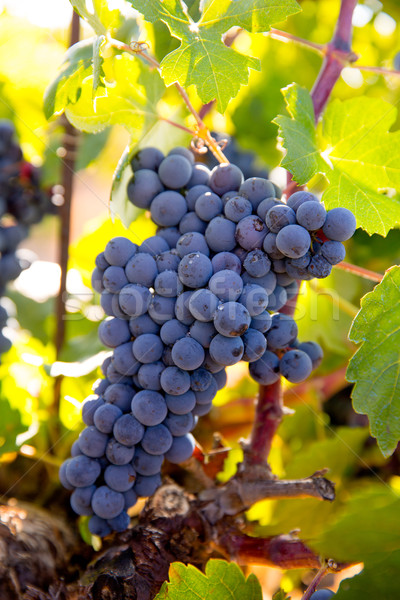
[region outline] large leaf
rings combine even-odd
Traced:
[[[245,56],[224,45],[222,35],[235,26],[241,27],[251,32],[266,32],[272,24],[283,20],[288,16],[300,11],[296,0],[204,0],[201,5],[202,13],[199,21],[194,22],[187,12],[186,7],[180,0],[130,0],[133,7],[143,14],[144,18],[152,23],[158,20],[165,22],[172,35],[182,41],[179,48],[167,54],[161,62],[162,74],[166,84],[170,85],[177,82],[186,87],[194,84],[203,103],[216,99],[219,111],[223,112],[231,98],[236,96],[241,84],[247,84],[249,68],[260,69],[259,59]]]
[[[169,571],[169,582],[165,582],[155,600],[210,600],[214,598],[220,600],[262,600],[262,594],[261,587],[256,577],[252,574],[245,578],[238,565],[217,559],[210,559],[206,565],[205,574],[191,565],[186,566],[178,562],[171,564]]]
[[[281,115],[275,118],[273,122],[279,126],[279,134],[287,151],[281,163],[292,175],[299,184],[306,184],[317,172],[325,172],[328,166],[323,159],[317,146],[313,103],[309,93],[306,89],[296,84],[291,84],[282,90],[288,112],[291,118]]]
[[[363,490],[359,484],[359,489],[340,512],[335,521],[327,524],[319,540],[313,544],[316,550],[325,556],[334,556],[336,560],[361,562],[372,560],[380,554],[392,552],[400,547],[400,499],[397,493],[388,486],[374,484]]]
[[[86,78],[82,85],[82,92],[76,103],[68,105],[65,112],[71,123],[77,128],[90,133],[96,133],[111,125],[120,124],[130,131],[133,138],[138,140],[157,122],[158,117],[156,105],[165,88],[160,77],[155,70],[150,71],[141,61],[125,53],[116,57],[114,62],[115,84],[106,88],[106,95],[97,97],[94,107],[92,99],[93,82],[92,77]]]
[[[400,191],[400,131],[388,133],[396,119],[397,109],[381,99],[360,97],[342,102],[336,100],[328,107],[324,120],[324,136],[328,145],[328,155],[334,169],[326,174],[330,184],[323,196],[327,208],[342,206],[350,209],[356,216],[358,225],[371,234],[376,233],[386,235],[391,228],[400,223],[400,203],[397,198],[391,198],[383,192],[387,189],[394,188]]]
[[[357,412],[368,415],[372,435],[377,438],[378,444],[383,454],[388,457],[395,450],[400,437],[400,267],[396,266],[387,271],[381,283],[377,285],[373,291],[365,296],[361,302],[361,309],[354,320],[349,336],[352,341],[362,344],[351,360],[347,372],[347,379],[356,384],[353,393],[353,404]]]
[[[282,163],[292,174],[298,183],[305,184],[316,174],[323,173],[330,182],[322,197],[327,209],[342,206],[351,210],[356,217],[358,226],[364,229],[371,235],[375,233],[386,235],[390,229],[400,223],[400,201],[393,194],[393,188],[400,189],[400,131],[388,132],[396,119],[397,109],[381,99],[360,97],[342,102],[337,100],[330,104],[324,116],[321,136],[318,141],[312,123],[313,113],[311,99],[307,91],[295,84],[283,90],[291,118],[279,115],[276,120],[286,153]]]
[[[78,100],[81,90],[83,80],[91,74],[93,54],[93,41],[90,39],[79,42],[70,48],[66,53],[64,62],[56,79],[50,84],[45,93],[44,102],[44,110],[46,118],[61,114],[69,103],[73,103]]]
[[[366,564],[363,570],[360,574],[348,579],[343,580],[337,593],[334,600],[358,600],[366,598],[370,598],[390,600],[397,600],[399,596],[398,586],[400,567],[400,550],[395,551],[381,556],[379,561],[375,561],[371,564]],[[351,530],[353,532],[353,525]]]

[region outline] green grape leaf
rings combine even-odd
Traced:
[[[92,4],[93,10],[87,6],[87,0],[70,0],[70,2],[77,13],[84,19],[85,19],[94,30],[97,35],[104,35],[108,31],[119,27],[123,20],[121,13],[118,9],[109,10],[109,0],[92,0]]]
[[[250,32],[266,32],[271,24],[281,21],[300,10],[296,0],[206,0],[201,3],[202,13],[198,22],[192,20],[183,2],[179,0],[129,0],[133,7],[141,13],[147,21],[153,23],[159,20],[163,21],[168,27],[172,36],[181,40],[180,47],[166,55],[161,62],[162,76],[167,86],[177,82],[186,88],[191,85],[195,85],[200,98],[205,103],[215,99],[219,110],[224,112],[228,103],[239,91],[241,84],[246,84],[249,76],[249,68],[260,70],[260,60],[243,55],[224,45],[222,35],[235,26],[243,28]]]
[[[104,35],[94,37],[93,44],[93,76],[92,93],[92,97],[94,101],[99,94],[99,88],[103,88],[103,96],[106,93],[104,81],[104,75],[103,66],[104,60],[101,53],[102,48],[106,43],[106,39]]]
[[[322,197],[328,209],[340,206],[350,209],[356,217],[358,226],[371,235],[375,233],[386,236],[388,231],[400,223],[400,201],[393,192],[394,188],[400,190],[400,131],[388,132],[396,119],[397,109],[381,99],[360,97],[344,101],[336,100],[329,105],[324,115],[321,135],[317,137],[314,122],[314,114],[311,97],[307,91],[295,83],[282,90],[290,117],[280,115],[273,120],[279,127],[279,134],[283,140],[285,155],[281,164],[288,169],[299,184],[305,184],[319,173],[325,175],[329,184]]]
[[[165,89],[161,79],[155,70],[150,70],[141,61],[127,54],[123,54],[115,58],[114,63],[115,84],[106,87],[106,95],[97,97],[94,107],[92,99],[93,76],[86,78],[82,85],[82,92],[77,102],[68,105],[65,112],[68,119],[78,129],[91,133],[96,133],[111,125],[119,124],[124,126],[137,141],[158,121],[157,103]]]
[[[343,206],[351,210],[356,217],[358,226],[362,227],[371,235],[375,233],[385,236],[389,230],[400,223],[400,203],[397,198],[386,195],[385,191],[392,188],[400,189],[400,131],[389,132],[397,117],[397,108],[380,99],[359,97],[342,102],[337,100],[330,104],[324,117],[323,134],[328,146],[327,155],[334,169],[326,173],[330,185],[322,196],[327,208]]]
[[[1,416],[0,425],[0,456],[7,453],[16,451],[21,443],[19,445],[17,442],[18,435],[26,431],[27,427],[23,425],[21,413],[18,409],[11,406],[7,398],[3,396],[0,388],[0,412]]]
[[[365,598],[371,598],[392,600],[396,600],[398,596],[397,584],[400,570],[400,549],[380,556],[380,560],[374,561],[365,565],[361,573],[351,578],[345,579],[341,582],[338,592],[334,596],[334,600],[359,600]],[[353,524],[351,531],[354,531]]]
[[[221,600],[262,600],[262,593],[260,584],[255,576],[251,573],[246,579],[238,565],[218,559],[212,559],[207,562],[204,574],[192,565],[187,566],[178,562],[172,563],[169,570],[169,582],[164,583],[154,600],[207,600],[214,598]]]
[[[316,141],[315,118],[312,100],[308,90],[294,83],[281,90],[290,116],[278,115],[273,122],[279,126],[279,136],[283,139],[283,143],[286,153],[281,163],[293,176],[296,181],[302,185],[308,182],[317,172],[326,172],[328,166],[321,155]]]
[[[68,104],[76,102],[79,98],[81,91],[83,80],[91,74],[92,70],[93,48],[93,40],[89,39],[77,43],[67,50],[64,62],[56,79],[50,84],[45,93],[44,100],[44,110],[46,118],[49,119],[55,115],[60,115]]]
[[[400,267],[396,266],[387,271],[381,283],[377,285],[373,291],[364,296],[361,302],[361,308],[354,320],[349,335],[352,341],[362,344],[350,361],[346,376],[349,381],[356,383],[352,394],[354,408],[358,413],[367,414],[370,422],[371,434],[375,437],[384,456],[388,456],[393,453],[400,438]]]
[[[359,486],[357,490],[335,517],[327,522],[318,540],[312,543],[314,550],[325,556],[334,556],[336,560],[353,562],[370,561],[380,554],[392,552],[400,547],[400,496],[387,485],[374,483],[367,487]],[[379,523],[379,527],[371,527],[371,524]]]

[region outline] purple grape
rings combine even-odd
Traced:
[[[220,302],[217,296],[209,290],[205,289],[199,289],[194,292],[190,298],[189,303],[189,309],[191,313],[197,320],[207,322],[212,321]]]
[[[178,269],[179,277],[183,284],[191,288],[197,288],[204,287],[208,282],[212,274],[212,265],[210,259],[205,255],[199,252],[195,252],[184,256],[181,261]]]
[[[182,218],[187,212],[187,204],[185,198],[177,192],[168,190],[161,193],[156,196],[151,203],[150,211],[151,211],[152,220],[158,225],[166,227],[178,226]]]
[[[189,330],[188,326],[183,324],[177,319],[172,319],[163,324],[160,331],[160,337],[164,344],[169,345],[173,345],[175,342],[183,337],[185,337]]]
[[[161,376],[160,381],[162,389],[168,394],[173,395],[180,395],[184,393],[189,390],[190,386],[190,375],[185,371],[176,367],[166,367]]]
[[[249,199],[252,204],[254,209],[256,210],[260,203],[266,198],[275,197],[275,189],[272,183],[264,178],[256,177],[251,177],[243,182],[239,189],[239,193]]]
[[[152,236],[148,238],[140,245],[139,249],[139,253],[144,253],[149,254],[154,257],[156,257],[160,254],[171,249],[168,243],[165,239],[161,237],[156,235],[157,236]]]
[[[143,497],[147,497],[152,496],[157,489],[162,483],[160,473],[152,476],[145,476],[139,475],[138,474],[134,489],[138,496]]]
[[[267,346],[267,342],[265,337],[263,333],[253,328],[249,328],[243,336],[244,349],[243,360],[250,363],[260,359],[263,355],[265,351]]]
[[[151,318],[157,323],[161,325],[169,320],[174,318],[175,310],[176,298],[167,297],[154,294],[149,306],[148,312]]]
[[[240,302],[225,302],[219,306],[215,314],[214,321],[214,325],[219,334],[230,338],[232,337],[241,336],[249,328],[251,317],[248,310]],[[265,294],[264,290],[260,289]]]
[[[151,298],[151,294],[148,288],[142,285],[136,284],[129,284],[121,289],[119,296],[119,305],[126,315],[132,318],[138,317],[146,313],[150,304]]]
[[[114,349],[114,353],[112,359],[112,364],[116,370],[123,375],[128,376],[132,376],[136,374],[139,370],[140,364],[134,357],[132,353],[132,342],[128,342],[121,345]]]
[[[190,433],[183,436],[178,437],[174,437],[170,449],[166,452],[165,457],[169,462],[176,463],[180,463],[184,462],[189,459],[192,455],[194,451],[195,447],[195,441],[192,435]]]
[[[162,253],[156,257],[156,262],[159,273],[161,273],[164,271],[176,271],[179,265],[180,259],[178,254],[175,249],[174,250],[170,250]]]
[[[266,350],[261,358],[249,364],[249,372],[252,378],[258,383],[262,385],[270,385],[279,380],[279,359],[275,353]]]
[[[201,185],[207,185],[209,181],[210,173],[209,169],[206,166],[199,163],[196,163],[192,168],[192,174],[190,179],[187,185],[188,188],[192,188]]]
[[[117,492],[125,492],[132,488],[136,478],[136,472],[131,464],[124,465],[110,465],[105,469],[104,474],[104,480],[108,487]]]
[[[204,359],[204,352],[203,348],[196,340],[186,337],[177,341],[172,348],[172,358],[177,366],[184,370],[194,370],[200,367]]]
[[[284,354],[280,361],[280,372],[286,379],[292,383],[298,383],[305,380],[312,372],[312,362],[309,356],[304,352],[300,350],[290,350]]]
[[[148,454],[157,455],[165,454],[170,448],[173,442],[173,438],[168,428],[161,424],[155,426],[147,427],[141,443],[142,447]]]
[[[115,438],[111,438],[107,445],[106,450],[106,457],[110,463],[117,465],[123,465],[127,464],[131,462],[134,456],[135,452],[135,447],[129,447],[125,445],[119,443]]]
[[[281,253],[290,258],[297,258],[305,255],[310,248],[311,240],[310,236],[307,230],[300,226],[295,224],[290,224],[279,231],[276,238],[276,246]]]
[[[235,234],[236,228],[234,223],[222,216],[217,216],[209,222],[205,233],[205,237],[209,247],[215,252],[231,251],[235,248],[236,244]]]
[[[241,360],[244,350],[244,346],[240,337],[234,337],[228,338],[218,333],[211,341],[209,350],[211,358],[217,363],[223,366],[227,366],[235,364]]]
[[[146,426],[152,426],[159,425],[166,417],[168,410],[163,395],[155,391],[149,390],[142,390],[136,394],[133,398],[131,407],[133,416],[141,423]]]
[[[115,383],[110,385],[106,390],[104,394],[104,398],[106,402],[116,405],[119,408],[124,412],[130,408],[131,402],[134,392],[131,386],[125,384],[119,383]]]
[[[101,432],[107,434],[112,432],[115,421],[122,415],[122,411],[115,405],[111,404],[105,404],[97,409],[94,415],[94,424],[97,429]]]
[[[159,324],[155,323],[152,318],[147,313],[136,318],[130,319],[129,323],[129,327],[133,337],[135,338],[146,333],[157,334],[160,330]],[[115,355],[115,349],[114,352]]]
[[[118,419],[114,425],[113,432],[115,438],[120,444],[131,447],[138,443],[142,440],[145,430],[144,426],[134,417],[129,414],[125,414]]]
[[[103,519],[112,519],[120,514],[124,507],[124,497],[122,494],[111,489],[108,486],[104,485],[96,489],[92,498],[92,509],[97,516]]]
[[[309,231],[315,231],[321,228],[324,224],[326,219],[327,213],[323,205],[318,202],[313,201],[309,201],[301,204],[298,208],[296,214],[297,223],[299,224]]]
[[[351,211],[342,207],[334,208],[328,211],[325,223],[323,227],[323,232],[327,238],[334,241],[342,242],[351,238],[355,231],[357,226],[355,217]]]
[[[91,458],[99,458],[105,454],[105,451],[108,440],[108,436],[104,433],[100,432],[95,426],[89,426],[84,429],[80,434],[78,440],[80,448],[83,454]]]
[[[159,473],[164,459],[164,455],[155,455],[149,454],[142,449],[143,448],[138,448],[132,463],[135,470],[138,474],[146,476],[150,476],[155,475]]]
[[[124,267],[129,260],[138,250],[138,246],[125,237],[115,237],[108,242],[105,248],[102,258],[99,258],[99,264],[104,264],[105,260],[110,265],[120,267]]]
[[[129,260],[125,268],[126,275],[129,282],[135,283],[151,288],[158,273],[157,265],[155,259],[150,254],[144,253],[138,253]]]
[[[183,291],[183,285],[179,279],[177,273],[174,271],[167,270],[162,272],[157,276],[155,280],[154,285],[155,292],[161,296],[168,297],[175,297]]]
[[[252,215],[242,219],[237,225],[235,235],[236,240],[241,247],[247,250],[252,250],[256,248],[261,248],[265,237],[268,231],[263,221],[259,217]]]
[[[163,191],[164,187],[157,174],[153,170],[147,169],[141,169],[136,171],[128,185],[127,192],[128,198],[131,203],[140,208],[149,208],[153,198]]]
[[[195,232],[199,233],[204,234],[208,223],[199,218],[197,214],[193,211],[192,211],[185,214],[181,220],[179,226],[179,231],[182,235],[186,233]]]
[[[309,265],[307,269],[309,274],[317,278],[325,278],[329,276],[332,270],[332,266],[322,255],[317,255],[312,257]]]
[[[305,191],[299,191],[292,194],[287,200],[287,205],[291,208],[296,212],[301,205],[306,202],[312,201],[313,202],[319,202],[318,198],[313,194],[309,192]]]
[[[217,333],[214,326],[213,322],[205,322],[196,320],[190,327],[190,337],[197,341],[204,348],[208,348],[210,344],[212,339]]]
[[[271,267],[271,262],[266,254],[260,249],[256,249],[249,252],[246,257],[243,263],[243,266],[250,276],[255,277],[261,277],[265,275],[270,271]]]
[[[212,192],[207,192],[198,197],[195,204],[195,211],[198,217],[204,221],[208,222],[212,220],[216,216],[221,214],[223,207],[222,202],[219,196]]]
[[[91,505],[91,501],[93,494],[96,489],[96,485],[91,485],[91,486],[76,488],[71,495],[70,500],[71,506],[75,513],[81,516],[91,516],[93,512]]]
[[[93,485],[100,474],[101,470],[101,466],[97,461],[90,458],[85,455],[79,455],[68,460],[65,472],[65,478],[69,484],[75,487],[85,487]]]
[[[191,412],[181,415],[177,415],[173,413],[169,413],[164,423],[168,428],[173,436],[179,436],[184,435],[189,432],[193,430],[194,426],[194,420],[193,416]]]
[[[166,187],[173,189],[178,189],[184,187],[189,181],[192,175],[192,166],[190,161],[185,157],[178,154],[170,154],[160,163],[158,170],[158,174],[161,181]]]
[[[142,363],[152,363],[157,361],[161,358],[164,346],[160,338],[154,334],[143,334],[134,340],[132,347],[133,354],[136,359]]]
[[[267,334],[267,340],[268,348],[275,349],[282,349],[288,346],[296,339],[298,332],[297,325],[293,318],[287,315],[279,314],[275,314],[272,318],[272,324]]]
[[[321,254],[331,265],[335,265],[343,261],[345,257],[346,253],[344,245],[340,242],[336,241],[327,241],[322,244],[321,249]]]
[[[133,172],[142,169],[148,169],[156,171],[161,163],[164,157],[163,153],[159,149],[152,147],[147,147],[138,151],[131,160],[131,165]]]
[[[208,192],[212,192],[211,188],[206,184],[197,184],[187,191],[186,196],[186,200],[189,211],[194,211],[196,202],[199,197],[203,194]]]
[[[242,219],[252,214],[253,207],[250,201],[245,198],[241,196],[234,196],[227,201],[224,207],[224,213],[226,217],[233,222],[238,223]]]
[[[180,237],[177,243],[176,249],[180,258],[182,258],[187,255],[194,252],[199,252],[205,255],[205,256],[209,256],[210,252],[206,241],[204,235],[198,232],[191,231],[191,232],[185,234]]]
[[[165,366],[163,362],[160,361],[155,363],[143,364],[140,368],[137,375],[140,386],[145,390],[159,391],[161,388],[160,377],[165,368]]]
[[[238,301],[245,306],[250,316],[253,317],[258,315],[262,313],[268,306],[268,294],[264,288],[259,285],[253,284],[246,284],[243,289],[243,291]]]
[[[230,252],[219,252],[211,259],[214,274],[220,271],[225,270],[235,271],[234,272],[240,275],[242,268],[242,264],[238,256]]]
[[[241,277],[236,273],[227,269],[225,270],[219,271],[213,275],[209,281],[209,288],[214,295],[223,301],[234,301],[238,299],[243,290],[243,282]]]
[[[196,403],[196,398],[194,392],[190,390],[178,396],[167,394],[165,395],[165,399],[168,409],[171,413],[179,415],[183,415],[188,413],[192,410]]]
[[[193,391],[197,392],[201,392],[206,390],[210,386],[212,382],[212,376],[210,372],[203,368],[199,368],[193,372],[190,376],[190,387]]]

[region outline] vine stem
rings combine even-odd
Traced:
[[[383,279],[384,275],[346,262],[342,262],[334,266],[335,268],[349,272],[369,280],[380,283]]]
[[[268,33],[269,37],[276,40],[286,42],[294,42],[300,45],[307,47],[312,50],[313,50],[322,55],[325,49],[325,45],[316,43],[299,37],[287,32],[283,31],[273,28],[271,28]]]
[[[62,184],[64,191],[64,201],[60,208],[59,257],[58,261],[61,269],[60,289],[57,297],[55,310],[56,316],[55,348],[56,354],[56,360],[59,360],[61,351],[65,342],[66,326],[65,313],[66,315],[66,289],[70,235],[71,209],[77,135],[77,131],[65,117],[63,118],[64,130],[63,147],[65,151],[65,158],[63,159],[62,178]],[[57,422],[60,401],[61,387],[63,376],[57,376],[54,381],[52,410]],[[80,40],[80,19],[78,14],[73,12],[70,31],[70,47]]]
[[[314,578],[303,595],[301,600],[310,600],[317,587],[325,575],[330,572],[336,572],[338,569],[338,565],[332,560],[328,560],[327,563],[321,566]]]
[[[199,114],[193,106],[185,89],[177,82],[174,85],[181,96],[189,111],[196,121],[196,128],[195,132],[189,131],[202,140],[220,163],[228,163],[229,161],[223,153],[217,141],[212,136]],[[160,63],[152,56],[146,52],[144,44],[136,43],[129,45],[109,37],[108,39],[109,44],[115,48],[133,55],[138,55],[154,68],[160,71]],[[176,126],[176,123],[164,119],[171,124]]]
[[[315,115],[315,121],[318,122],[334,86],[340,76],[343,66],[343,60],[339,57],[344,54],[352,56],[351,44],[352,38],[352,16],[358,0],[341,0],[340,10],[334,34],[330,43],[325,46],[325,53],[322,65],[311,93]],[[270,451],[273,437],[282,419],[284,413],[281,381],[279,380],[271,386],[260,386],[253,429],[249,441],[245,447],[244,466],[258,465],[266,462]],[[296,298],[292,299],[280,312],[293,316],[296,306]],[[288,177],[288,187],[290,191],[287,195],[296,191],[297,187],[292,184],[292,179],[289,172]]]

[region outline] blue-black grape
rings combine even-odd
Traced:
[[[131,403],[132,397],[134,393],[131,386],[124,384],[120,383],[116,383],[108,386],[104,393],[104,400],[109,403],[114,404],[124,412],[130,407]]]
[[[140,245],[139,249],[139,253],[149,254],[154,257],[156,257],[160,254],[170,249],[168,242],[163,238],[159,236],[155,235],[148,238]]]
[[[249,364],[249,372],[252,378],[258,383],[262,385],[270,385],[276,382],[279,378],[279,359],[276,354],[268,350],[266,350],[261,358]]]
[[[342,242],[351,238],[356,229],[356,220],[352,212],[346,208],[338,207],[339,208],[334,208],[328,211],[323,229],[323,233],[331,240]]]
[[[209,350],[211,358],[222,366],[229,366],[235,364],[241,360],[244,350],[243,342],[240,337],[234,337],[228,338],[218,333],[211,341]]]
[[[214,317],[214,325],[216,330],[221,334],[228,337],[232,337],[241,336],[249,328],[251,317],[246,307],[242,304],[238,302],[225,302],[218,307]]]
[[[136,171],[129,184],[128,185],[127,192],[128,198],[132,204],[140,208],[149,208],[152,201],[155,196],[163,191],[164,187],[157,174],[153,170],[147,169],[141,169]]]
[[[321,254],[331,265],[335,265],[343,261],[345,257],[346,251],[344,246],[341,242],[337,241],[332,241],[328,240],[322,244],[321,249]]]
[[[235,237],[238,244],[246,250],[252,250],[256,248],[261,248],[265,237],[268,232],[268,230],[263,221],[258,216],[252,215],[240,220],[236,226]]]
[[[177,366],[184,370],[194,370],[198,368],[202,365],[204,358],[204,349],[197,341],[189,337],[185,337],[177,341],[172,348],[172,358]]]
[[[300,343],[297,347],[297,349],[302,351],[306,353],[310,358],[312,362],[313,370],[317,369],[320,365],[322,361],[323,357],[323,351],[321,347],[318,343],[312,341]]]
[[[165,454],[166,459],[173,463],[179,463],[183,462],[187,460],[192,456],[195,446],[195,442],[193,436],[189,433],[183,436],[175,437],[174,436],[172,444],[170,448]]]
[[[103,253],[99,255],[96,265],[104,270],[110,265],[120,267],[124,267],[128,261],[138,250],[138,246],[126,238],[121,236],[122,237],[115,237],[108,242]]]
[[[152,426],[159,425],[165,418],[168,411],[166,403],[163,395],[155,391],[149,390],[141,390],[133,397],[131,407],[133,416],[142,424],[146,426]]]
[[[261,277],[265,275],[270,271],[271,267],[271,262],[266,254],[261,249],[257,249],[249,252],[243,262],[243,266],[250,276],[255,277]]]
[[[84,455],[79,455],[68,460],[67,466],[65,470],[65,477],[69,484],[75,487],[86,487],[94,484],[101,472],[101,466],[97,461]]]
[[[170,448],[173,442],[173,438],[168,428],[164,425],[158,424],[159,425],[147,427],[141,443],[142,447],[148,454],[155,455],[161,455],[166,453]]]
[[[233,222],[238,223],[242,219],[252,214],[253,208],[251,202],[242,196],[234,196],[227,201],[224,207],[224,213],[227,218]]]
[[[282,204],[275,206],[271,207],[266,214],[265,218],[265,222],[270,232],[277,234],[279,231],[289,225],[296,224],[296,214],[289,206]]]
[[[179,239],[176,245],[176,249],[178,254],[181,259],[188,254],[195,252],[199,252],[207,256],[210,254],[208,246],[204,236],[201,233],[192,231],[182,235]]]
[[[189,303],[189,309],[191,313],[197,320],[207,322],[212,321],[216,312],[220,302],[218,297],[211,291],[203,288],[194,292],[190,298]]]
[[[199,252],[194,252],[184,256],[179,264],[178,271],[179,277],[183,284],[191,288],[199,288],[204,286],[208,283],[213,271],[210,259],[205,255]]]
[[[231,163],[223,163],[218,165],[212,170],[210,175],[209,184],[213,191],[221,196],[223,194],[231,190],[238,190],[244,180],[243,174],[237,166]]]
[[[261,332],[253,328],[249,328],[243,336],[244,349],[243,360],[250,363],[261,358],[266,350],[267,345],[267,341],[265,335]]]
[[[91,505],[91,501],[93,494],[96,489],[96,485],[91,485],[91,486],[76,488],[71,495],[70,500],[71,506],[75,513],[82,516],[91,516],[93,512]]]
[[[116,438],[111,438],[108,443],[106,447],[106,457],[110,463],[117,465],[122,465],[127,464],[131,462],[134,456],[135,452],[135,447],[133,446],[130,447],[122,444],[115,439]]]
[[[209,288],[214,295],[223,301],[234,301],[238,299],[243,290],[243,282],[241,276],[230,270],[226,269],[217,272],[209,279]]]
[[[83,454],[91,458],[98,458],[104,455],[106,447],[108,440],[108,435],[99,431],[95,426],[89,426],[84,429],[80,434],[78,439],[80,448]]]
[[[183,415],[191,411],[194,407],[196,403],[196,398],[194,392],[190,390],[184,393],[177,396],[175,395],[166,394],[165,397],[166,403],[170,412],[179,415]]]
[[[128,281],[132,283],[136,283],[150,288],[153,284],[158,272],[156,261],[150,254],[140,252],[133,256],[126,265],[125,270]],[[166,249],[168,252],[169,248]]]
[[[149,454],[142,449],[143,448],[138,448],[134,458],[132,464],[136,472],[141,475],[148,476],[156,475],[160,472],[162,464],[164,459],[164,455],[155,455]]]
[[[159,473],[155,475],[151,476],[138,475],[136,481],[134,488],[138,496],[143,497],[148,497],[154,494],[154,493],[161,484],[161,477]]]
[[[105,537],[111,533],[113,528],[108,524],[107,520],[101,518],[94,514],[90,519],[88,523],[88,528],[92,535],[96,535],[100,537]]]
[[[156,278],[154,284],[154,288],[155,292],[161,296],[168,297],[175,297],[183,291],[183,285],[179,279],[176,271],[166,270],[160,273]]]
[[[127,464],[125,465],[111,465],[107,466],[104,472],[104,480],[108,487],[115,491],[120,492],[125,492],[132,488],[136,478],[136,472],[131,464]]]
[[[156,263],[159,274],[160,273],[167,270],[170,271],[177,271],[178,266],[180,261],[180,257],[175,249],[169,250],[162,253],[156,257]],[[173,246],[175,246],[180,236],[179,236]]]
[[[164,157],[163,153],[159,149],[152,147],[147,147],[140,150],[135,154],[131,160],[131,166],[133,171],[136,171],[140,169],[150,169],[156,171],[158,168]]]
[[[165,368],[161,375],[160,381],[162,389],[168,394],[178,396],[188,391],[190,387],[190,383],[191,381],[189,373],[177,367],[171,367]]]
[[[154,334],[143,334],[135,339],[132,346],[132,351],[135,358],[142,363],[152,363],[157,361],[161,358],[164,347],[160,337]]]
[[[306,254],[310,247],[311,239],[308,231],[299,225],[295,224],[290,224],[281,229],[277,234],[276,239],[276,245],[279,251],[284,255],[290,258],[297,258]]]
[[[250,316],[253,317],[258,315],[262,313],[267,308],[269,303],[267,291],[261,286],[256,284],[246,284],[243,289],[241,296],[240,294],[239,302],[243,304],[246,308]]]
[[[242,268],[242,264],[240,258],[236,255],[230,252],[220,252],[215,254],[211,260],[214,274],[220,271],[225,270],[235,271],[234,272],[240,275]]]
[[[153,221],[158,225],[166,227],[177,226],[187,211],[187,204],[185,198],[177,192],[169,190],[170,191],[165,191],[157,195],[151,202],[150,210]]]
[[[194,427],[194,420],[192,412],[187,413],[179,415],[169,412],[164,422],[164,423],[168,428],[173,436],[181,436],[186,434],[190,432]]]
[[[304,191],[299,191],[292,194],[287,200],[287,205],[291,208],[296,212],[301,205],[306,202],[311,201],[318,202],[318,198],[310,192]]]
[[[123,510],[125,501],[122,494],[113,490],[104,484],[96,489],[92,497],[92,508],[94,513],[99,517],[105,519],[111,519],[119,515]]]
[[[205,237],[211,250],[218,252],[230,251],[234,249],[236,245],[235,233],[236,229],[235,223],[222,216],[217,216],[209,222],[205,232]]]
[[[319,229],[324,225],[327,215],[327,213],[323,205],[318,202],[313,201],[309,201],[301,204],[297,210],[296,215],[296,219],[298,224],[302,226],[309,231],[315,231]]]
[[[259,205],[264,199],[276,196],[275,195],[275,189],[273,184],[269,181],[263,178],[259,177],[252,177],[245,180],[241,185],[239,189],[239,193],[249,199],[252,204],[253,208],[256,210]]]
[[[212,339],[217,333],[214,326],[214,322],[206,322],[197,320],[190,326],[190,336],[195,340],[200,343],[203,348],[209,348]]]
[[[184,187],[189,181],[192,175],[192,166],[190,161],[184,156],[177,154],[169,154],[160,164],[158,168],[158,175],[162,183],[166,186],[172,189],[178,189]]]
[[[283,357],[281,358],[279,367],[282,375],[289,381],[293,383],[299,383],[308,377],[312,371],[312,362],[309,356],[305,352],[295,349],[297,350],[291,350],[285,353]]]
[[[279,314],[275,314],[272,318],[272,323],[267,335],[267,340],[268,348],[274,349],[282,349],[288,346],[296,339],[298,331],[297,325],[293,318],[287,315]]]
[[[329,600],[335,596],[334,592],[328,589],[324,588],[318,590],[311,595],[310,600]]]
[[[160,325],[162,325],[169,320],[174,318],[175,314],[175,310],[176,298],[170,297],[161,296],[158,294],[154,294],[151,301],[149,305],[148,311],[149,315],[154,321]]]
[[[143,390],[150,390],[157,391],[161,390],[161,386],[160,379],[161,375],[165,368],[163,361],[158,361],[153,363],[143,364],[139,369],[137,375],[138,381],[140,385]]]
[[[212,192],[206,192],[198,197],[195,204],[195,211],[198,217],[204,221],[208,222],[221,213],[223,208],[222,202],[219,196]]]
[[[145,430],[145,428],[142,423],[138,421],[135,417],[130,414],[125,414],[118,419],[114,424],[113,433],[115,438],[120,444],[131,447],[138,443],[142,440]]]
[[[195,232],[204,234],[207,226],[207,222],[199,218],[197,214],[193,211],[192,211],[185,214],[181,220],[179,226],[179,231],[182,235],[186,233]]]
[[[115,405],[106,403],[98,408],[94,414],[93,420],[95,426],[99,431],[103,433],[108,434],[112,432],[115,421],[122,415],[122,411]]]

